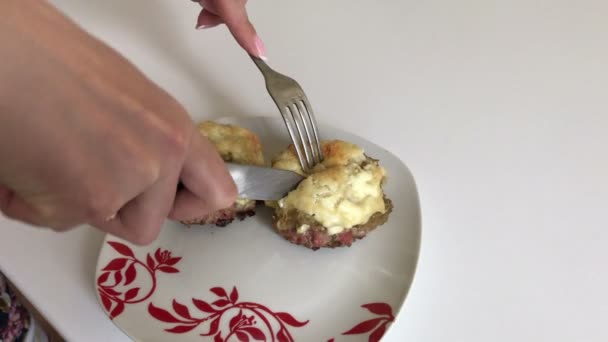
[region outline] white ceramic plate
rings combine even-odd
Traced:
[[[177,223],[167,222],[156,242],[147,247],[138,247],[112,236],[107,236],[102,247],[97,265],[96,285],[99,301],[114,323],[133,339],[147,341],[378,341],[393,321],[403,303],[414,276],[419,250],[421,225],[418,195],[413,177],[404,164],[389,152],[362,138],[335,128],[321,126],[321,136],[346,140],[362,146],[368,155],[378,159],[390,176],[384,192],[393,200],[394,208],[387,223],[347,248],[311,250],[288,243],[271,229],[269,209],[259,208],[256,216],[223,228],[194,226],[189,228]],[[260,136],[268,159],[286,146],[289,141],[281,119],[254,117],[222,120],[249,128]]]

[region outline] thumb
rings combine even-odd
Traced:
[[[255,28],[249,20],[243,1],[217,1],[215,3],[217,14],[222,18],[232,35],[242,48],[252,55],[266,60],[266,50],[264,44],[257,34]]]

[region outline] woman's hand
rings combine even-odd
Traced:
[[[239,44],[251,55],[266,59],[266,54],[265,47],[262,41],[258,36],[255,29],[249,20],[247,14],[245,7],[247,0],[193,0],[203,7],[199,15],[196,28],[200,29],[214,27],[224,22],[231,33]]]
[[[103,230],[139,244],[147,244],[155,239],[165,218],[188,219],[231,205],[236,195],[235,186],[217,152],[196,130],[186,111],[172,97],[149,80],[123,57],[76,26],[45,1],[31,0],[2,0],[0,4],[0,162],[0,209],[6,216],[35,225],[65,230],[82,223],[89,223]],[[186,187],[176,195],[177,184],[180,180]]]

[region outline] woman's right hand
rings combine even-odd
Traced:
[[[35,225],[48,227],[62,231],[86,222],[105,231],[139,244],[147,244],[154,240],[167,216],[179,220],[192,218],[231,205],[236,195],[235,186],[222,160],[209,142],[199,134],[185,110],[172,97],[149,80],[129,62],[103,43],[89,35],[63,16],[47,2],[35,0],[2,0],[0,4],[0,117],[0,209],[6,216]],[[181,181],[185,188],[176,194],[177,184]]]

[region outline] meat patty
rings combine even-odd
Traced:
[[[236,203],[227,208],[216,211],[200,217],[189,220],[182,221],[183,224],[190,225],[198,224],[196,225],[214,224],[219,227],[224,227],[233,222],[235,218],[237,218],[242,221],[247,217],[255,216],[256,201],[251,201],[243,206],[237,206]]]
[[[386,210],[383,214],[379,212],[372,215],[366,223],[354,226],[339,233],[330,235],[327,229],[310,216],[293,210],[286,212],[276,212],[273,216],[273,226],[280,235],[292,243],[306,247],[315,250],[321,248],[350,247],[353,242],[358,239],[363,239],[370,232],[387,221],[389,215],[393,208],[392,203],[387,197],[384,197]],[[301,226],[308,226],[308,228],[300,232]]]

